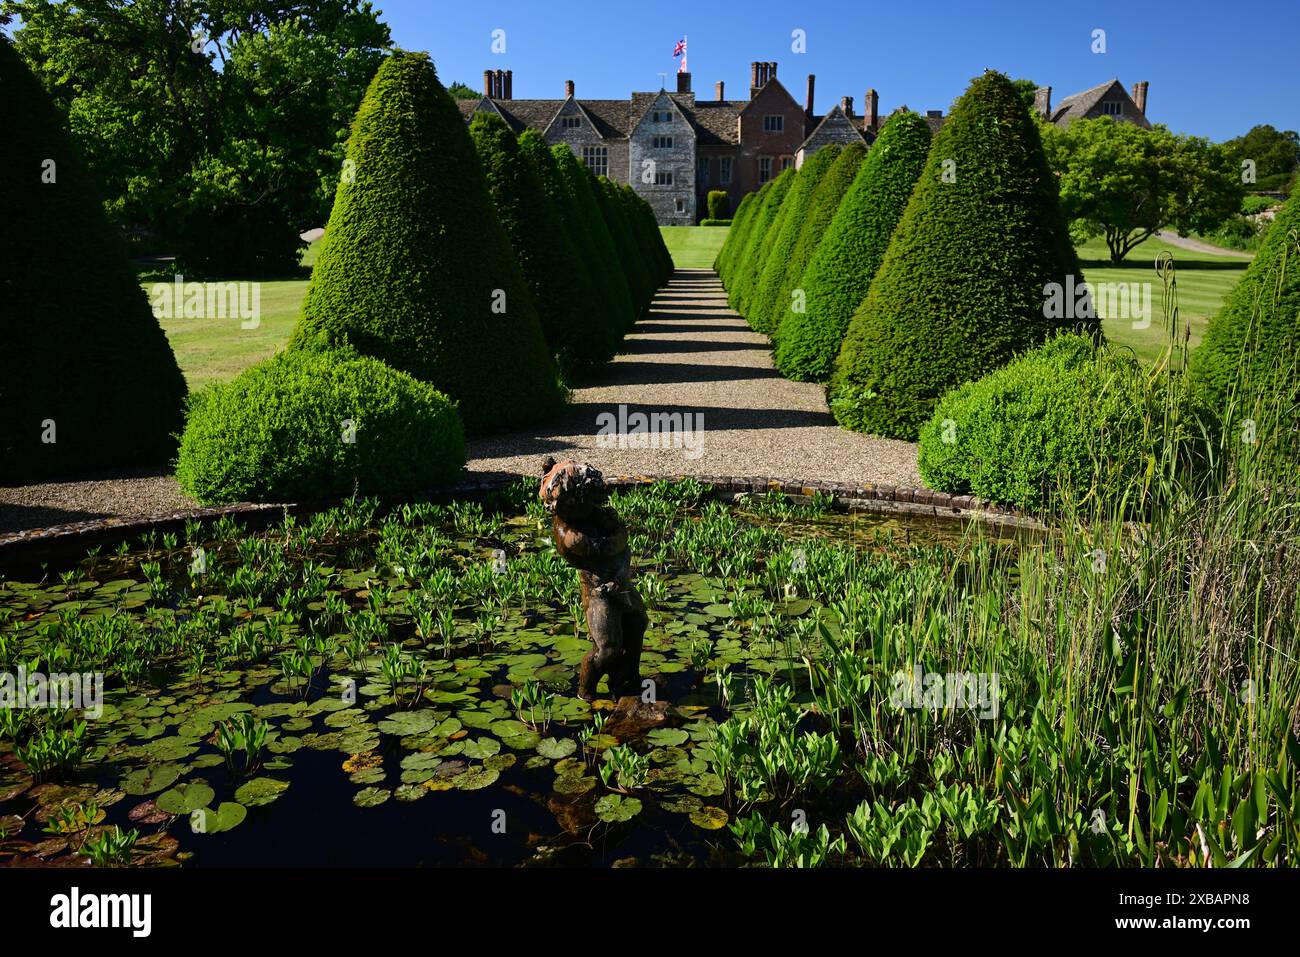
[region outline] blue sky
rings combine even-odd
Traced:
[[[1148,116],[1174,130],[1224,140],[1265,122],[1282,129],[1300,129],[1300,73],[1295,49],[1300,33],[1300,3],[1295,0],[1121,2],[934,0],[885,3],[851,0],[652,3],[644,0],[611,0],[605,3],[546,0],[375,0],[400,47],[431,52],[444,83],[459,79],[479,91],[484,69],[512,69],[515,98],[560,97],[565,79],[574,79],[579,97],[621,98],[636,90],[658,89],[661,71],[674,72],[673,43],[686,34],[694,91],[711,97],[714,81],[724,80],[729,98],[747,96],[751,60],[777,60],[778,77],[801,103],[807,74],[815,73],[818,112],[849,94],[858,112],[867,87],[878,90],[882,114],[904,104],[915,110],[947,109],[973,76],[990,67],[1053,87],[1053,100],[1117,77],[1129,88],[1138,80],[1150,81]],[[1105,30],[1106,53],[1091,52],[1093,29]],[[792,53],[792,31],[805,30],[806,53]],[[492,53],[492,32],[505,30],[505,54]]]

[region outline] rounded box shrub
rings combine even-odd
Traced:
[[[429,385],[349,348],[306,347],[283,352],[228,381],[191,396],[186,426],[181,439],[176,476],[183,490],[203,503],[311,500],[351,494],[398,494],[456,480],[466,459],[464,430],[455,403]]]
[[[719,220],[729,219],[731,211],[729,194],[724,190],[713,190],[708,192],[706,202],[707,218],[714,221]]]
[[[1149,375],[1133,356],[1096,346],[1089,337],[1066,333],[984,377],[951,390],[940,400],[931,419],[921,428],[918,466],[925,483],[936,490],[973,495],[1033,511],[1052,510],[1064,490],[1077,502],[1094,488],[1105,499],[1117,498],[1143,473],[1156,440],[1153,430],[1163,421],[1158,413],[1164,389],[1162,378]]]

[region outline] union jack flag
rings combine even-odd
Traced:
[[[686,39],[677,41],[672,55],[675,57],[682,56],[686,51]]]

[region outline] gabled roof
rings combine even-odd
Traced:
[[[838,103],[816,123],[812,131],[800,146],[800,150],[806,149],[815,142],[820,146],[832,143],[859,143],[869,145],[861,130],[862,119],[851,118]]]
[[[477,110],[490,108],[502,116],[516,133],[530,128],[544,134],[569,99],[521,100],[492,100],[485,97],[478,100],[459,100],[457,104],[468,121]],[[628,126],[627,112],[628,104],[626,100],[575,100],[575,104],[602,137],[608,139],[626,138]]]
[[[1112,79],[1087,90],[1063,98],[1052,110],[1049,121],[1062,127],[1075,120],[1085,116],[1104,100],[1111,99],[1121,99],[1127,103],[1124,117],[1144,127],[1150,127],[1149,123],[1118,79]]]
[[[776,77],[772,76],[767,82],[763,84],[749,101],[747,101],[740,112],[744,113],[750,108],[769,87],[774,87],[789,100],[790,103],[797,108],[802,109],[798,103]]]
[[[696,128],[691,116],[687,111],[694,106],[694,95],[689,93],[685,94],[673,94],[664,89],[654,92],[632,92],[630,101],[629,122],[629,134],[642,123],[646,115],[662,99],[666,99],[692,129]]]
[[[683,111],[696,129],[698,145],[736,145],[739,141],[737,119],[744,106],[746,101],[696,101],[692,108],[683,107]]]

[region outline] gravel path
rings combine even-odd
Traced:
[[[1216,246],[1203,241],[1180,236],[1175,232],[1167,230],[1157,231],[1155,236],[1168,244],[1195,252],[1249,260],[1255,258],[1253,253]]]
[[[767,341],[728,308],[724,291],[712,269],[680,269],[659,294],[651,311],[625,340],[626,350],[584,387],[574,390],[570,406],[559,419],[527,430],[476,439],[470,442],[468,469],[472,475],[539,474],[544,456],[583,458],[609,474],[752,476],[920,487],[915,444],[865,436],[841,430],[827,412],[822,385],[786,381],[774,370]],[[76,481],[0,489],[0,533],[97,518],[157,515],[195,507],[170,476],[154,470],[92,476]],[[638,415],[669,425],[655,436],[638,431]],[[624,434],[599,435],[604,425],[620,426]]]
[[[538,474],[543,456],[583,458],[609,474],[679,474],[775,477],[921,487],[914,444],[865,436],[840,429],[828,413],[821,385],[787,381],[773,368],[768,341],[727,306],[725,293],[712,269],[679,269],[625,342],[626,351],[583,388],[576,389],[566,415],[542,428],[471,441],[469,469],[481,472]],[[634,434],[638,415],[680,416],[676,438]],[[610,420],[627,422],[626,437],[598,435]]]

